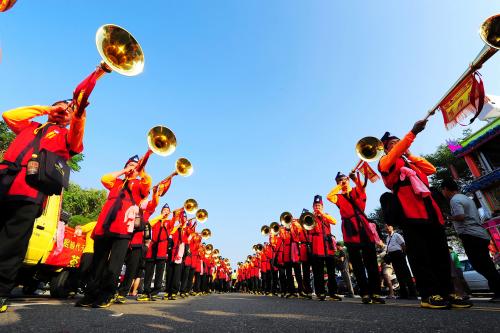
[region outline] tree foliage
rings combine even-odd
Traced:
[[[63,209],[71,214],[70,225],[84,224],[92,220],[96,220],[106,199],[107,194],[105,190],[89,189],[84,189],[74,183],[70,183],[68,190],[64,191],[63,202]]]

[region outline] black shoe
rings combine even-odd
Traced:
[[[439,295],[434,295],[429,297],[422,299],[420,305],[422,308],[435,309],[448,309],[451,305],[446,301]]]
[[[106,308],[110,306],[113,302],[114,301],[114,297],[110,297],[102,300],[96,301],[92,304],[93,309],[94,308]]]
[[[500,303],[500,296],[494,296],[494,297],[488,300],[488,302],[493,303]]]
[[[8,298],[2,298],[4,297],[0,298],[0,313],[3,313],[7,311],[8,306],[7,304]]]
[[[384,304],[386,303],[385,300],[380,297],[380,295],[374,294],[372,295],[370,296],[372,297],[370,297],[373,304]]]
[[[326,295],[322,294],[318,295],[317,296],[319,301],[325,301],[326,299]]]
[[[449,304],[450,304],[452,308],[469,308],[473,306],[473,303],[469,300],[464,299],[455,294],[453,294],[449,296]]]
[[[372,300],[370,296],[368,295],[363,295],[362,298],[362,303],[365,304],[371,304],[372,302]]]
[[[126,297],[119,295],[115,297],[114,302],[114,303],[119,304],[125,304],[127,299],[126,298]]]
[[[75,307],[91,307],[95,300],[91,297],[89,296],[85,296],[79,300],[75,303]]]
[[[342,299],[339,295],[335,294],[333,294],[329,296],[329,300],[334,301],[342,301]]]

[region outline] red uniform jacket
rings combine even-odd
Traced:
[[[136,179],[128,180],[127,183],[128,191],[124,188],[125,181],[117,177],[112,183],[106,181],[105,175],[103,178],[103,185],[108,188],[110,192],[98,218],[97,224],[93,232],[94,239],[97,237],[109,236],[123,238],[131,238],[134,228],[133,223],[125,223],[125,214],[130,207],[137,204],[148,195],[150,184],[150,178],[140,180]]]
[[[144,223],[147,224],[149,220],[149,219],[154,212],[158,204],[158,200],[154,198],[148,202],[146,208],[143,210],[142,215]],[[144,231],[142,230],[138,230],[140,231],[134,231],[132,238],[129,245],[131,248],[138,247],[142,247],[143,245]]]
[[[152,228],[152,238],[147,251],[146,255],[146,259],[167,259],[168,244],[168,240],[171,229],[173,224],[173,220],[163,219],[159,219]]]
[[[342,230],[344,242],[350,244],[360,244],[362,240],[367,240],[373,243],[375,242],[375,236],[372,229],[370,228],[369,223],[370,223],[362,212],[364,211],[366,204],[366,194],[363,188],[354,187],[349,193],[349,199],[346,194],[338,194],[336,204],[338,206],[342,220]],[[361,233],[365,234],[367,238],[361,239]],[[354,203],[358,208],[356,210],[353,205]]]
[[[28,149],[16,168],[15,163],[23,150],[34,141],[36,135],[34,132],[41,124],[36,122],[24,121],[11,124],[8,118],[7,111],[4,118],[10,128],[17,136],[9,146],[4,155],[4,161],[0,163],[0,177],[9,169],[12,172],[17,172],[7,192],[6,200],[19,200],[28,201],[39,204],[44,201],[45,195],[26,183],[26,167],[28,160],[32,157],[33,147]],[[52,152],[67,160],[72,156],[82,152],[83,148],[82,141],[84,119],[81,125],[82,135],[77,137],[71,134],[67,128],[50,123],[40,129],[43,133],[39,146],[39,150],[44,149]],[[18,109],[20,113],[24,110]],[[74,119],[71,126],[73,126]],[[16,110],[12,110],[11,113]]]
[[[434,218],[441,224],[445,223],[438,205],[430,195],[424,199],[420,195],[415,194],[408,179],[404,181],[400,181],[400,171],[402,167],[408,167],[414,170],[421,181],[428,187],[429,184],[427,176],[435,173],[435,167],[423,158],[410,155],[406,161],[402,157],[403,153],[407,151],[416,136],[410,131],[402,140],[398,142],[388,154],[382,157],[379,163],[378,169],[387,188],[396,194],[401,205],[404,216],[404,223],[427,223]]]
[[[310,231],[311,240],[312,244],[312,255],[319,257],[334,256],[336,249],[336,244],[331,234],[330,223],[324,219],[319,217],[315,215],[316,227]],[[335,220],[327,214],[327,218],[333,221]]]

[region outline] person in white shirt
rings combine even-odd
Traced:
[[[405,299],[416,299],[416,289],[407,263],[405,251],[406,249],[404,238],[399,233],[395,232],[392,226],[386,225],[385,227],[388,234],[386,241],[386,254],[384,258],[385,262],[391,263],[396,274],[400,287],[400,298]]]
[[[473,268],[487,279],[491,291],[494,292],[494,296],[489,302],[500,303],[500,274],[496,269],[494,264],[489,254],[489,249],[490,237],[487,231],[482,227],[478,211],[473,200],[459,192],[459,188],[455,181],[451,179],[447,179],[442,182],[441,186],[442,194],[450,201],[451,211],[451,218],[454,227],[462,242],[468,258]]]

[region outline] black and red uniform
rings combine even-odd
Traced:
[[[3,113],[3,119],[16,136],[6,151],[0,164],[0,297],[7,297],[15,285],[15,279],[25,256],[35,220],[41,214],[46,196],[35,188],[26,183],[26,166],[33,153],[35,142],[39,141],[39,150],[45,149],[67,160],[74,155],[83,152],[83,138],[85,119],[85,114],[74,114],[69,128],[52,123],[41,124],[30,120],[35,117],[47,115],[52,107],[45,106],[31,106],[11,110]]]

